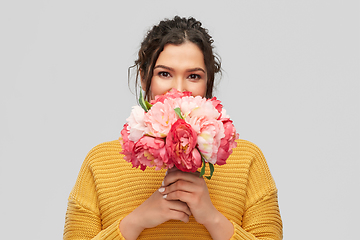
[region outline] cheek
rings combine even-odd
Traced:
[[[206,82],[203,86],[202,90],[202,94],[200,94],[204,97],[207,97],[205,96],[206,94],[207,86]]]
[[[159,78],[153,77],[151,81],[150,89],[151,93],[151,97],[153,100],[155,96],[158,95],[164,94],[168,89],[168,85],[167,87],[166,84],[158,79]]]
[[[207,85],[205,81],[204,83],[198,84],[196,84],[189,89],[187,90],[190,91],[193,93],[193,96],[198,96],[205,97],[206,93]]]

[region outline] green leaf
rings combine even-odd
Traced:
[[[180,119],[184,119],[183,118],[181,114],[181,110],[178,106],[178,108],[175,108],[174,110],[179,117]]]
[[[145,100],[145,101],[146,106],[149,110],[153,105],[149,103],[149,102]]]
[[[213,175],[214,169],[214,165],[213,164],[209,162],[210,172],[210,176],[206,176],[207,179],[210,180],[211,180],[211,178]]]
[[[205,173],[205,164],[206,166],[205,161],[203,157],[202,158],[203,165],[200,172],[200,176],[198,177],[202,177]]]
[[[202,160],[202,164],[203,164],[201,169],[199,177],[202,177],[205,173],[206,164],[206,160],[199,150],[200,149],[197,149],[199,152],[201,156]],[[209,180],[211,180],[212,177],[214,172],[214,165],[212,163],[208,162],[210,169],[210,176],[204,176]]]
[[[139,103],[140,105],[144,110],[146,112],[148,111],[148,107],[146,106],[146,102],[143,97],[141,87],[140,90]]]

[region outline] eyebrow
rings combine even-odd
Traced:
[[[162,68],[166,69],[170,71],[174,71],[174,69],[170,67],[163,65],[158,65],[154,67],[154,69],[158,68]],[[193,69],[188,69],[187,72],[201,71],[205,73],[205,70],[201,68],[191,68]]]

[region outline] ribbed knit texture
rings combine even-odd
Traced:
[[[76,183],[69,197],[64,230],[64,239],[104,239],[113,240],[123,239],[119,229],[119,222],[148,198],[160,187],[165,175],[165,170],[156,171],[150,167],[144,171],[132,167],[131,163],[126,162],[121,154],[121,146],[118,140],[99,144],[89,152],[82,166]],[[252,143],[242,140],[237,140],[238,145],[224,166],[215,166],[215,171],[211,180],[206,180],[213,205],[234,224],[234,236],[230,239],[282,239],[282,223],[278,207],[276,187],[262,152]],[[152,229],[145,229],[137,239],[211,239],[210,235],[204,226],[196,222],[192,216],[187,224],[176,220],[166,222]]]

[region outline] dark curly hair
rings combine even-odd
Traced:
[[[153,70],[156,62],[160,54],[163,50],[166,44],[172,44],[179,45],[187,41],[194,43],[199,47],[203,54],[208,78],[207,81],[206,98],[211,98],[214,84],[215,74],[217,73],[221,73],[221,60],[213,52],[213,47],[212,45],[213,41],[212,37],[208,34],[208,30],[202,27],[202,23],[192,17],[186,18],[180,18],[179,16],[175,16],[172,20],[166,19],[162,21],[157,25],[153,26],[151,30],[148,31],[145,38],[141,44],[141,47],[138,53],[138,58],[133,66],[132,65],[129,69],[136,67],[136,78],[135,85],[137,86],[139,75],[145,84],[145,97],[148,101],[150,97],[150,92],[151,80],[153,76]]]

